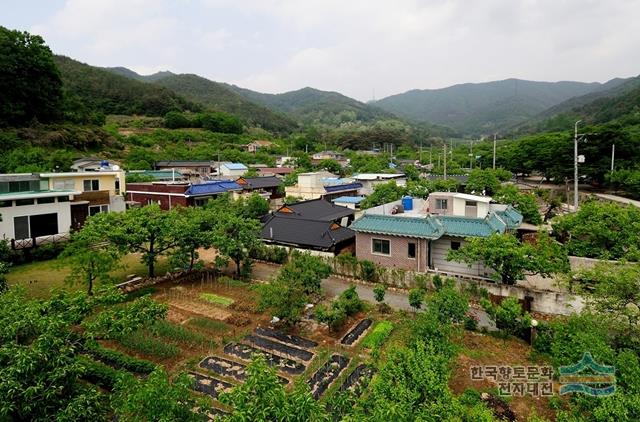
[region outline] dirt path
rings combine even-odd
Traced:
[[[408,302],[408,292],[399,290],[388,290],[385,295],[385,302],[394,309],[398,310],[413,311]],[[346,280],[334,276],[330,276],[322,281],[322,287],[327,297],[332,298],[337,296],[349,287],[350,283]],[[280,267],[279,265],[259,262],[255,262],[253,266],[253,278],[262,281],[268,281],[276,274]],[[374,297],[372,286],[364,284],[356,284],[356,290],[361,299],[365,300],[371,303],[376,303]],[[479,319],[479,327],[486,327],[490,330],[495,330],[495,326],[485,311],[478,309],[471,309],[470,312],[474,314]]]

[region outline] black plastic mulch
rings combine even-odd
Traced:
[[[313,357],[313,353],[306,350],[291,346],[263,337],[252,335],[245,336],[246,341],[255,345],[256,346],[269,351],[274,351],[287,356],[307,361],[311,360]]]
[[[205,375],[193,372],[189,375],[194,379],[194,383],[192,388],[196,391],[207,394],[214,398],[214,399],[218,397],[219,393],[223,391],[228,391],[234,386],[227,382]]]
[[[225,354],[238,357],[249,362],[254,354],[260,354],[264,356],[270,366],[287,373],[295,375],[303,373],[306,368],[306,366],[299,362],[278,356],[251,346],[238,343],[229,343],[223,348]]]
[[[216,373],[217,374],[222,376],[231,377],[241,382],[245,380],[247,376],[246,371],[246,365],[216,356],[208,356],[202,360],[199,364],[200,367]],[[278,376],[278,377],[283,384],[287,384],[290,382],[285,378]]]
[[[271,328],[265,327],[256,327],[255,333],[261,336],[265,337],[269,337],[277,340],[283,343],[286,343],[295,346],[307,349],[316,347],[318,343],[312,340],[302,337],[290,334],[286,334],[280,331]]]
[[[341,344],[346,345],[353,345],[372,324],[372,320],[367,318],[362,320],[351,330],[341,339]]]
[[[375,369],[369,365],[363,364],[359,364],[345,380],[341,386],[339,391],[352,391],[355,395],[360,396],[364,391],[368,385],[375,371]]]
[[[347,358],[341,355],[334,354],[324,365],[315,372],[308,382],[314,399],[318,400],[335,379],[337,379],[342,371],[347,367],[350,360]]]

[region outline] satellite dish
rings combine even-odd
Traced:
[[[120,170],[120,169],[119,165],[113,165],[112,168],[115,172],[116,171]]]

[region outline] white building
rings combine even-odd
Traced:
[[[248,167],[243,164],[239,163],[222,163],[220,166],[220,176],[231,178],[235,178],[243,176],[248,170]]]
[[[369,195],[374,192],[374,187],[379,184],[387,183],[391,181],[395,181],[396,185],[402,187],[406,186],[407,179],[405,175],[401,173],[363,173],[352,176],[355,181],[361,183],[363,187],[359,192],[363,195]]]

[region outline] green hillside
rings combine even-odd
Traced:
[[[597,90],[602,84],[564,81],[555,83],[530,81],[514,79],[482,83],[470,83],[457,85],[441,89],[427,90],[414,90],[384,98],[376,102],[376,105],[403,118],[419,121],[427,121],[449,126],[465,133],[474,135],[489,134],[522,122],[567,99]]]
[[[336,125],[347,122],[361,122],[366,123],[381,120],[396,119],[396,116],[375,106],[363,103],[336,92],[323,91],[308,87],[299,90],[278,94],[267,94],[229,85],[234,91],[246,98],[264,105],[270,108],[287,114],[299,121],[306,124],[321,124]]]
[[[296,122],[287,117],[246,99],[230,90],[224,85],[196,75],[188,74],[177,75],[165,72],[170,75],[160,78],[150,85],[163,87],[190,100],[212,108],[216,110],[233,114],[244,120],[246,124],[258,126],[271,131],[280,132],[290,132],[297,127]]]
[[[104,69],[110,72],[133,79],[148,82],[154,82],[160,79],[170,76],[174,76],[175,74],[169,71],[160,71],[150,75],[141,75],[132,70],[125,67],[105,67]]]
[[[162,116],[172,110],[198,110],[202,108],[165,88],[141,82],[95,67],[82,63],[64,56],[55,56],[54,59],[62,77],[65,100],[74,106],[66,108],[81,112],[86,109],[98,111],[106,115],[111,114]]]

